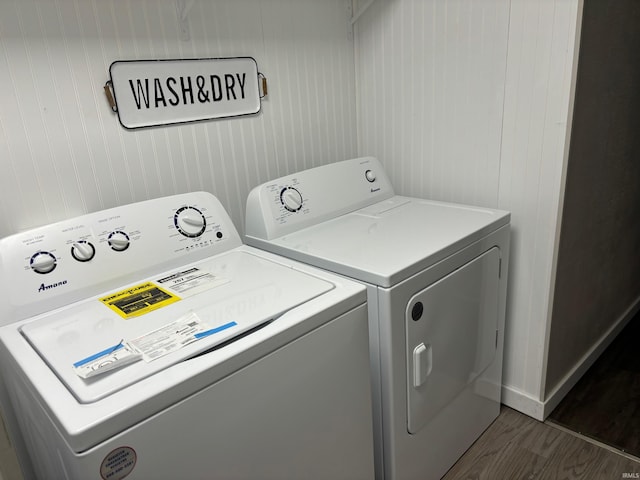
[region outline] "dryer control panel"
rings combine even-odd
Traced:
[[[194,262],[239,246],[242,242],[230,218],[216,197],[206,192],[195,192],[150,200],[92,213],[10,236],[0,240],[0,281],[1,295],[7,300],[2,302],[0,324],[30,315],[55,308],[115,288],[141,277],[165,271],[172,267]]]
[[[265,183],[255,188],[250,193],[247,201],[246,236],[262,239],[272,239],[390,198],[394,196],[393,188],[380,162],[375,157],[362,157],[335,163],[311,169]]]

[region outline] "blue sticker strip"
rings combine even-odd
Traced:
[[[107,355],[124,347],[123,341],[122,340],[116,345],[108,348],[91,356],[88,357],[73,364],[74,367],[79,367],[86,364],[91,362],[103,356]]]
[[[219,332],[230,328],[237,325],[238,324],[234,321],[209,330],[194,334],[195,339],[200,339],[214,334]]]

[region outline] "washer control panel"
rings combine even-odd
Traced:
[[[129,280],[165,271],[169,268],[200,260],[241,245],[240,237],[224,208],[213,195],[203,192],[196,192],[141,202],[92,213],[10,236],[0,240],[0,286],[3,296],[11,302],[14,311],[28,310],[31,316],[36,305],[46,305],[47,310],[55,308],[59,299],[62,305],[121,286]]]
[[[179,208],[174,215],[174,225],[179,232],[184,236],[190,238],[199,238],[206,230],[207,222],[205,217],[201,210],[194,206],[188,205]]]
[[[268,182],[255,188],[250,193],[247,201],[246,236],[265,239],[273,239],[319,222],[327,220],[392,197],[395,193],[379,161],[373,157],[362,157],[319,167],[297,173]]]

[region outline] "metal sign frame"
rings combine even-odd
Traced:
[[[164,125],[178,124],[258,114],[261,108],[259,78],[263,75],[258,72],[257,62],[251,57],[227,57],[221,58],[147,60],[134,60],[114,61],[109,68],[110,79],[104,89],[109,97],[109,86],[113,92],[112,108],[118,115],[120,124],[126,129],[134,129]]]

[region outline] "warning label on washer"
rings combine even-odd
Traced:
[[[197,268],[192,268],[187,270],[178,272],[157,280],[157,282],[170,291],[179,295],[183,298],[194,295],[226,283],[230,280],[218,277],[210,273],[201,270]]]
[[[146,283],[140,284],[99,299],[103,303],[113,310],[125,319],[144,314],[175,302],[182,298],[165,290],[150,281]]]
[[[100,474],[103,480],[121,480],[130,474],[133,470],[137,461],[137,456],[135,451],[132,447],[123,446],[111,451],[103,460],[100,467]]]

